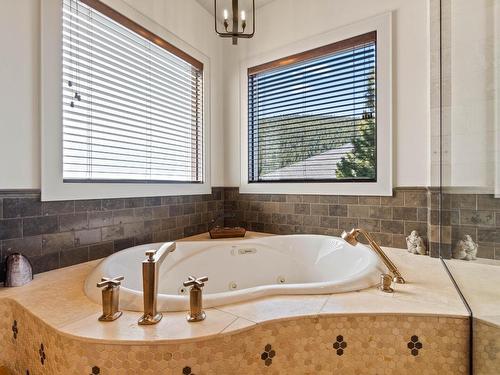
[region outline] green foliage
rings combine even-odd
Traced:
[[[372,179],[376,177],[376,155],[375,134],[376,124],[372,114],[375,108],[374,94],[375,92],[375,73],[373,72],[369,79],[369,88],[367,91],[366,109],[364,113],[363,118],[359,123],[359,129],[357,134],[353,137],[351,141],[353,148],[337,165],[336,177],[340,179],[343,178],[361,178]]]

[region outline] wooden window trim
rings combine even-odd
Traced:
[[[303,61],[312,59],[340,51],[367,43],[376,42],[377,34],[376,30],[371,32],[330,44],[302,52],[285,57],[269,62],[263,64],[248,68],[248,76],[253,75],[290,65]]]
[[[199,61],[190,55],[166,41],[162,38],[151,32],[139,24],[98,0],[79,0],[84,4],[92,8],[110,18],[116,22],[140,35],[146,39],[189,63],[200,71],[203,71],[203,63]]]

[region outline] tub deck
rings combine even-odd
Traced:
[[[383,315],[438,316],[466,318],[468,314],[439,260],[434,258],[413,255],[401,249],[385,248],[390,257],[400,269],[407,281],[406,285],[396,285],[395,294],[382,293],[376,287],[361,291],[328,295],[301,295],[275,296],[207,309],[207,319],[199,323],[188,323],[185,319],[186,312],[166,312],[160,324],[145,327],[136,324],[141,312],[125,311],[122,317],[113,322],[99,323],[97,318],[101,313],[101,306],[93,302],[84,294],[83,285],[86,277],[99,261],[93,261],[36,275],[34,281],[24,287],[0,289],[0,299],[9,299],[61,334],[82,340],[106,343],[131,343],[136,344],[156,342],[171,343],[181,341],[198,340],[248,329],[265,322],[291,319],[302,316],[357,315]],[[210,234],[204,233],[183,240],[207,240]],[[247,238],[257,238],[267,235],[248,231]]]

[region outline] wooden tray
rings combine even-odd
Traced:
[[[215,227],[209,231],[211,239],[227,238],[244,237],[246,232],[245,228],[239,227]]]

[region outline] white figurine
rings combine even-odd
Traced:
[[[409,236],[406,239],[408,250],[410,253],[424,255],[427,253],[425,245],[423,239],[419,235],[417,231],[413,230]]]
[[[458,241],[457,245],[454,250],[453,254],[453,258],[458,259],[470,261],[468,260],[475,260],[477,254],[478,246],[472,239],[470,235],[465,235],[462,240]]]

